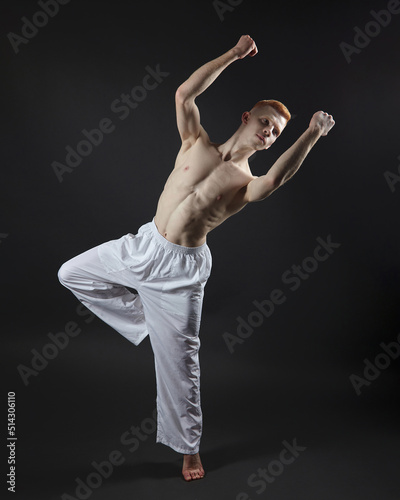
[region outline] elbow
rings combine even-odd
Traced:
[[[175,95],[175,97],[176,101],[181,102],[182,102],[184,98],[183,94],[184,94],[181,86],[176,90]]]
[[[190,102],[194,102],[196,95],[195,95],[186,88],[185,83],[178,87],[178,88],[175,93],[175,96],[176,102],[183,104]]]
[[[176,90],[175,97],[176,101],[183,104],[189,100],[190,100],[190,97],[187,91],[183,85],[182,85]]]

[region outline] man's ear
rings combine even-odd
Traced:
[[[242,114],[242,122],[243,124],[247,124],[250,118],[251,113],[247,111]]]

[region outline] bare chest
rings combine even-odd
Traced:
[[[166,187],[184,193],[194,192],[199,196],[218,200],[224,198],[226,202],[233,197],[242,187],[247,185],[253,178],[250,172],[245,171],[231,161],[223,161],[220,154],[215,146],[200,143],[194,146],[188,151],[178,155],[174,169],[167,182]]]

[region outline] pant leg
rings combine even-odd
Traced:
[[[199,328],[187,327],[186,317],[176,316],[161,308],[159,302],[152,303],[144,297],[144,306],[151,345],[153,350],[155,363],[157,391],[157,434],[156,441],[166,445],[180,453],[193,454],[198,453],[202,432],[202,416],[200,392],[200,375],[199,352],[200,347]],[[202,299],[202,292],[196,299],[190,298],[187,309],[192,308],[191,319],[200,318]]]
[[[119,265],[112,268],[99,258],[99,253],[104,256],[110,255],[110,260],[115,257],[117,248],[123,246],[124,240],[132,235],[127,235],[118,240],[114,240],[95,247],[65,262],[58,271],[58,278],[65,287],[71,290],[78,299],[90,310],[106,323],[137,346],[148,334],[145,322],[143,307],[140,296],[129,291],[126,286],[136,288],[134,274],[121,260]]]
[[[192,252],[186,253],[186,247],[179,247],[164,240],[155,253],[155,261],[164,263],[162,268],[172,270],[164,280],[148,280],[140,286],[140,294],[142,298],[150,340],[154,354],[157,386],[157,442],[167,445],[179,453],[194,454],[198,452],[202,433],[202,415],[200,393],[200,371],[199,358],[200,340],[199,335],[204,289],[211,270],[211,253],[206,245],[198,253]]]
[[[136,345],[149,333],[155,359],[157,386],[157,409],[158,419],[157,441],[164,444],[181,453],[193,454],[198,452],[202,429],[202,416],[200,402],[199,331],[204,287],[211,271],[211,254],[206,244],[196,248],[181,247],[167,241],[159,234],[153,221],[143,226],[135,237],[129,234],[119,240],[113,240],[88,251],[67,262],[60,268],[59,277],[61,283],[72,291],[90,310]],[[134,287],[140,294],[132,295],[125,286]]]

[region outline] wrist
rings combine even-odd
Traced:
[[[240,50],[237,46],[234,47],[228,51],[228,52],[234,60],[236,60],[240,59]]]
[[[308,134],[312,139],[317,140],[322,136],[322,128],[317,125],[310,125],[307,130]]]

